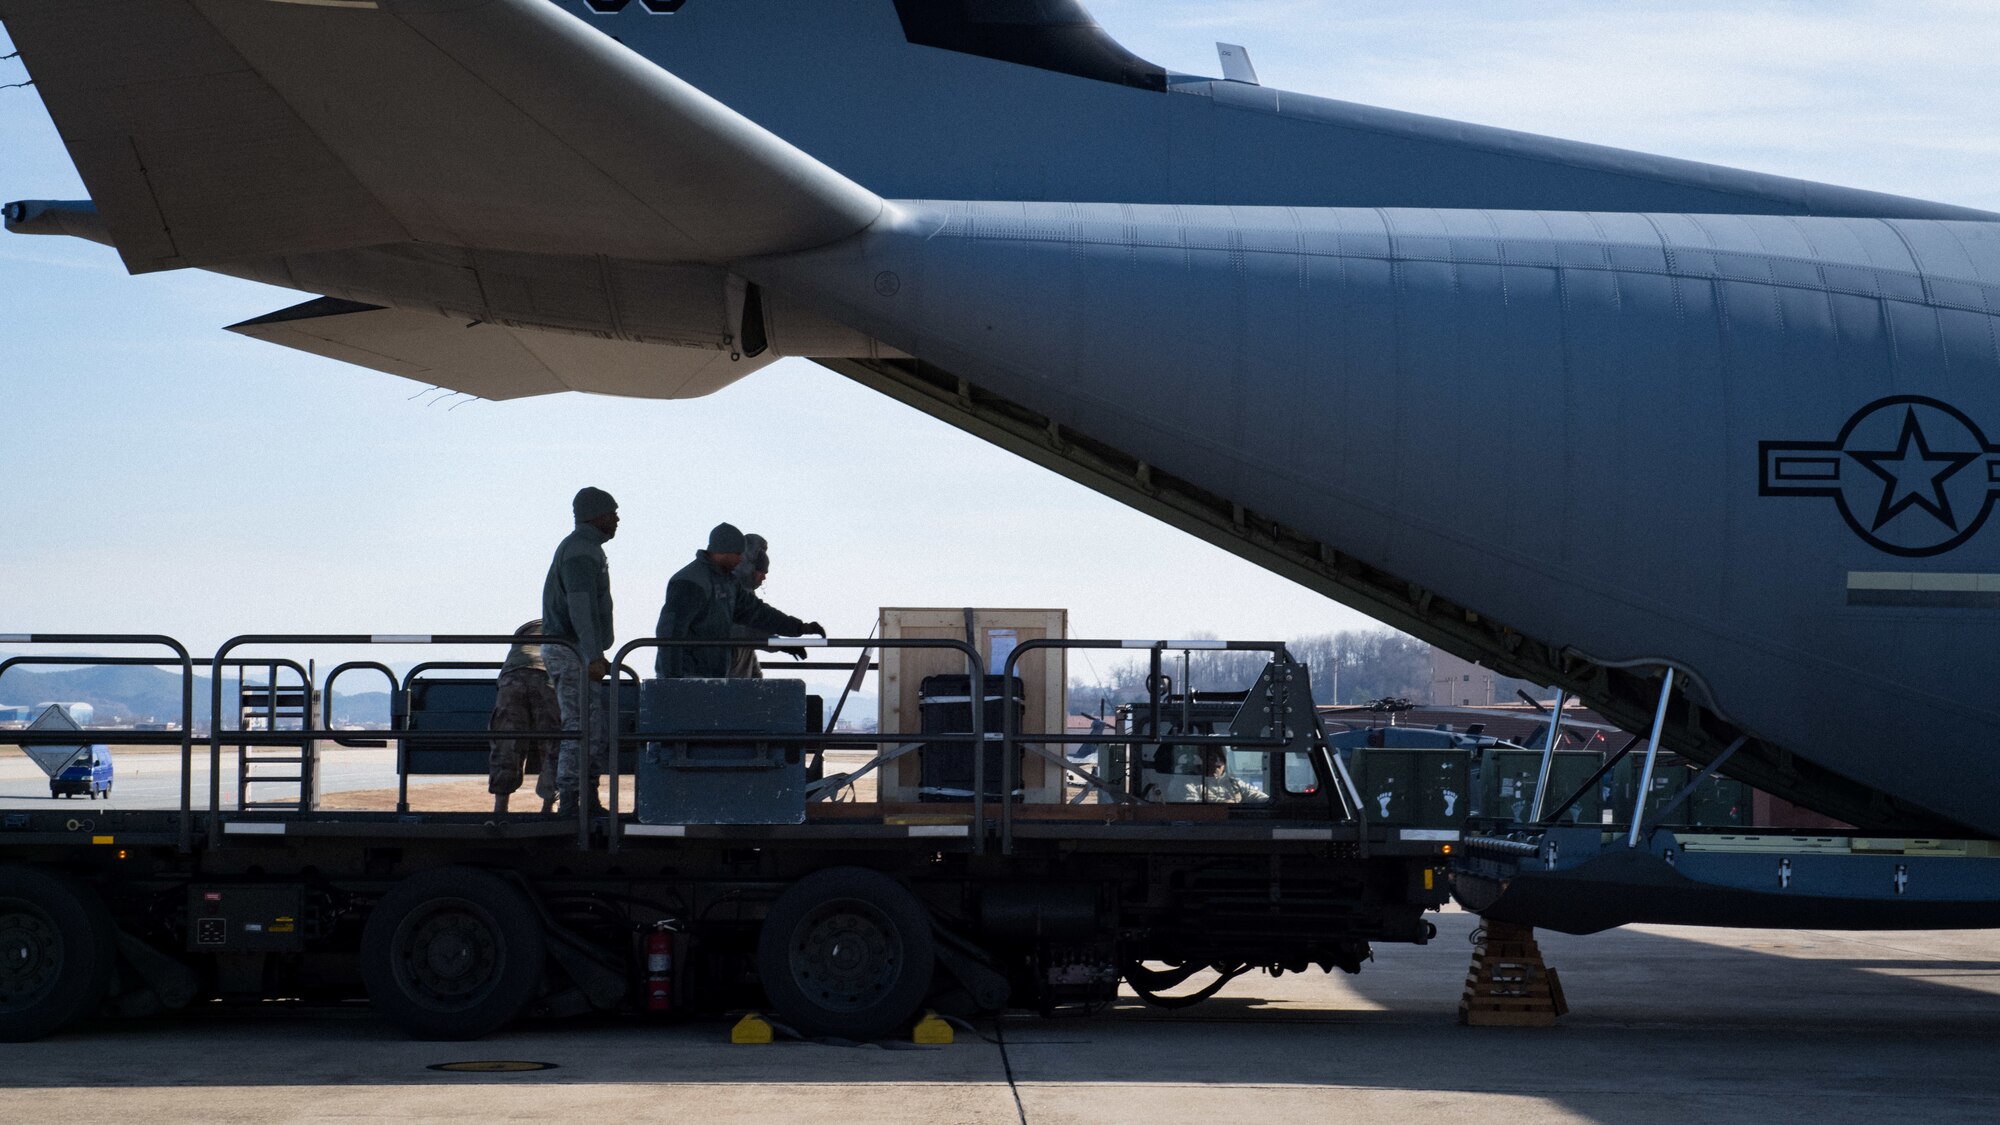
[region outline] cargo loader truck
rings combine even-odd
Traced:
[[[83,741],[179,748],[178,808],[0,811],[0,1039],[33,1040],[90,1017],[148,1015],[216,1001],[336,1003],[362,998],[414,1037],[475,1038],[523,1019],[625,1011],[639,1017],[758,1008],[805,1035],[869,1039],[905,1033],[923,1010],[1087,1009],[1111,1002],[1123,981],[1151,1003],[1191,1003],[1243,972],[1360,971],[1374,943],[1429,941],[1459,830],[1373,823],[1315,717],[1307,670],[1278,644],[1210,641],[1029,639],[1000,652],[949,638],[786,641],[862,653],[857,661],[817,665],[866,672],[871,652],[943,654],[956,679],[930,678],[918,730],[830,731],[797,679],[644,681],[657,640],[633,641],[615,655],[616,689],[602,698],[619,767],[608,776],[608,813],[581,805],[575,816],[420,811],[409,800],[411,775],[484,772],[489,740],[545,734],[484,728],[498,662],[422,662],[400,673],[379,659],[323,666],[306,658],[331,648],[502,650],[515,636],[339,635],[236,637],[204,659],[164,636],[15,634],[0,672],[24,664],[153,664],[181,675],[183,710],[173,730],[10,732],[24,746]],[[1140,733],[1072,733],[1028,723],[1018,695],[1024,667],[1080,649],[1113,649],[1149,658],[1154,672]],[[365,744],[394,748],[399,796],[393,811],[324,810],[311,782],[322,762]],[[1171,653],[1218,648],[1261,652],[1269,659],[1254,687],[1222,704],[1173,682]],[[1070,753],[1092,744],[1134,767],[1204,752],[1245,775],[1223,800],[1200,786],[1146,792],[1146,770],[1099,768]],[[333,730],[332,684],[387,676],[396,702],[390,730]],[[907,757],[943,792],[908,800],[857,798]],[[295,798],[270,800],[271,762],[294,771]],[[1055,800],[1028,800],[1027,771],[1062,780]],[[265,681],[224,704],[223,679],[249,669]],[[252,696],[271,713],[245,717]]]

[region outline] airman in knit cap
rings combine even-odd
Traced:
[[[606,491],[586,486],[573,499],[574,530],[558,544],[545,581],[543,596],[543,628],[548,635],[564,638],[574,646],[554,644],[543,645],[542,659],[558,699],[565,738],[559,745],[556,784],[564,806],[557,811],[575,813],[573,802],[581,797],[595,806],[597,778],[609,767],[609,713],[596,686],[608,673],[606,654],[613,641],[612,598],[603,544],[615,535],[619,522],[616,500]],[[587,699],[593,701],[589,735],[589,760],[585,769],[577,737]]]
[[[738,625],[753,631],[752,636],[826,634],[817,622],[802,621],[763,602],[736,574],[750,546],[742,531],[725,522],[712,529],[706,550],[696,552],[694,560],[675,574],[669,582],[655,635],[662,639],[731,640]],[[727,677],[730,673],[732,649],[728,645],[662,647],[655,666],[661,678]]]
[[[764,537],[755,533],[746,533],[743,560],[733,572],[737,583],[754,594],[762,588],[770,570],[768,542]],[[729,678],[763,678],[758,649],[740,647],[730,649]],[[731,636],[741,640],[767,640],[771,634],[749,626],[736,625]],[[795,647],[779,647],[765,651],[781,652],[800,660],[805,658],[805,650]]]

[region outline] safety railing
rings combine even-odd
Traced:
[[[0,635],[0,643],[34,645],[144,645],[168,648],[176,655],[172,661],[141,657],[17,655],[0,662],[0,681],[10,668],[26,665],[86,667],[97,666],[179,666],[181,677],[181,713],[179,730],[155,732],[93,728],[63,732],[9,731],[6,740],[21,745],[64,746],[74,744],[80,736],[94,743],[99,735],[114,736],[119,743],[130,745],[179,745],[182,749],[178,830],[178,846],[183,853],[193,850],[192,772],[193,749],[193,662],[188,649],[173,637],[153,634],[98,634],[16,633]]]
[[[333,709],[336,699],[334,687],[342,676],[355,671],[372,671],[383,675],[392,696],[400,687],[396,672],[386,664],[376,661],[347,661],[330,669],[322,684],[322,728],[333,730]],[[335,737],[327,740],[346,748],[380,748],[389,745],[386,738]]]
[[[228,820],[220,792],[224,745],[298,746],[308,773],[315,744],[397,747],[398,812],[408,812],[409,759],[406,739],[426,732],[398,729],[364,735],[333,729],[334,685],[344,676],[363,671],[378,673],[405,698],[420,674],[441,669],[495,670],[499,662],[435,661],[416,665],[401,677],[380,660],[354,660],[335,665],[318,686],[304,666],[289,658],[234,656],[241,649],[270,646],[479,646],[560,645],[581,656],[573,642],[555,636],[503,634],[246,634],[229,639],[206,661],[210,674],[209,785],[206,828],[210,846],[220,846]],[[988,753],[995,732],[986,731],[984,700],[991,677],[977,648],[957,638],[871,638],[857,639],[781,638],[785,648],[862,650],[861,664],[873,671],[868,652],[884,648],[948,650],[963,656],[970,684],[969,732],[702,732],[700,743],[816,747],[821,752],[848,746],[876,751],[859,769],[820,781],[816,797],[836,792],[928,745],[962,743],[971,747],[973,850],[987,847]],[[1030,750],[1116,800],[1138,800],[1048,749],[1050,743],[1136,745],[1159,738],[1171,703],[1162,659],[1170,651],[1183,653],[1183,687],[1189,654],[1201,651],[1259,651],[1285,657],[1285,646],[1275,642],[1035,639],[1017,645],[1003,665],[1002,683],[1012,682],[1024,659],[1039,651],[1071,649],[1147,650],[1151,662],[1145,711],[1153,738],[1129,732],[1020,731],[1013,707],[1006,707],[997,740],[1001,773],[1000,847],[1011,852],[1021,754]],[[180,666],[183,710],[178,731],[86,730],[61,732],[7,732],[7,741],[36,745],[61,745],[113,736],[123,744],[180,746],[179,844],[191,851],[195,832],[193,691],[195,660],[175,638],[148,634],[0,634],[0,644],[157,645],[172,650],[174,658],[20,654],[0,662],[0,675],[19,665]],[[300,675],[307,691],[322,692],[316,723],[303,720],[297,730],[239,729],[225,714],[222,680],[226,668],[285,668]],[[686,731],[624,730],[626,693],[601,684],[593,685],[576,731],[482,730],[483,740],[530,739],[557,742],[573,736],[587,756],[595,721],[607,722],[611,764],[616,767],[628,746],[689,739]],[[626,661],[636,650],[675,647],[771,647],[772,639],[713,641],[640,638],[620,647],[611,666],[620,682],[642,680]],[[1256,738],[1233,734],[1186,734],[1188,699],[1183,691],[1182,728],[1174,743],[1280,750],[1292,742],[1281,736]],[[621,770],[611,768],[607,847],[619,846]],[[577,846],[588,849],[591,842],[592,801],[576,800]],[[852,671],[854,663],[811,661],[786,667]],[[1344,806],[1350,800],[1336,761],[1335,790]]]
[[[493,673],[497,682],[498,674],[504,667],[504,661],[467,661],[451,660],[421,662],[408,669],[393,688],[396,694],[392,702],[392,717],[400,712],[406,719],[413,716],[416,685],[426,673],[442,671],[477,671]],[[409,779],[413,770],[407,736],[396,740],[398,786],[396,810],[400,813],[409,812]],[[545,738],[560,747],[561,736],[558,731],[555,738]],[[434,732],[418,732],[411,730],[409,734],[422,734],[429,738]],[[447,732],[435,732],[435,737],[451,737]]]
[[[1265,652],[1276,658],[1290,659],[1284,643],[1207,640],[1098,640],[1039,638],[1021,642],[1008,655],[1000,675],[1001,684],[1011,684],[1016,668],[1024,658],[1038,651],[1091,649],[1148,650],[1149,656],[1147,719],[1150,737],[1135,737],[1136,732],[1092,734],[1078,732],[1018,731],[1013,707],[1003,708],[1002,793],[1007,796],[1000,819],[1000,844],[1003,855],[1013,851],[1014,793],[1021,748],[1031,751],[1124,803],[1139,803],[1139,799],[1122,789],[1115,789],[1047,747],[1051,743],[1083,745],[1138,745],[1145,742],[1252,749],[1282,749],[1294,744],[1282,734],[1261,738],[1229,734],[1195,735],[1187,733],[1192,726],[1193,691],[1188,690],[1192,653],[1200,651],[1234,651]],[[1182,653],[1179,729],[1170,739],[1162,736],[1170,687],[1164,673],[1164,655],[1171,650]],[[1337,771],[1331,779],[1337,787],[1341,781]]]
[[[972,706],[970,733],[848,732],[833,731],[780,734],[765,732],[701,732],[696,740],[686,731],[625,731],[622,713],[611,715],[611,753],[614,763],[624,743],[700,741],[703,745],[732,745],[805,748],[813,745],[824,749],[845,746],[876,749],[876,753],[859,769],[843,777],[840,785],[848,785],[927,744],[966,742],[972,747],[973,783],[971,845],[976,854],[985,850],[985,791],[983,707]],[[865,649],[878,648],[952,650],[964,656],[973,699],[983,698],[987,673],[978,651],[965,641],[945,638],[833,638],[801,638],[708,640],[641,638],[625,643],[614,656],[613,671],[640,679],[625,661],[634,652],[647,649],[800,647],[810,649]],[[618,816],[611,816],[607,846],[616,851],[623,831]],[[609,795],[611,809],[619,808],[619,772],[613,769]],[[885,751],[883,743],[893,740],[899,744]],[[827,661],[833,667],[845,669],[851,666]],[[613,697],[622,704],[622,692]]]
[[[210,661],[212,680],[210,750],[209,838],[211,846],[220,846],[224,832],[219,781],[222,747],[227,742],[300,747],[309,772],[314,743],[322,741],[342,742],[353,734],[331,730],[332,682],[341,674],[366,667],[395,677],[387,665],[371,661],[347,662],[331,671],[323,691],[321,730],[307,723],[298,731],[255,731],[224,728],[220,680],[220,669],[246,661],[229,659],[238,648],[270,645],[348,647],[377,646],[513,646],[518,644],[559,645],[582,657],[574,642],[556,636],[503,634],[246,634],[226,640]],[[397,744],[398,812],[407,812],[408,779],[406,738],[416,731],[394,730],[385,733]],[[485,740],[529,739],[561,742],[570,732],[491,730],[479,732]],[[578,847],[589,848],[591,802],[587,799],[576,801]],[[593,706],[582,707],[576,736],[582,747],[588,747]],[[462,662],[434,662],[414,667],[404,678],[402,691],[407,688],[409,677],[421,669]],[[248,662],[260,665],[270,662],[260,659]],[[186,752],[191,760],[191,744]]]

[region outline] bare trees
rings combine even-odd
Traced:
[[[1292,656],[1310,667],[1315,700],[1321,703],[1360,702],[1387,697],[1426,698],[1431,672],[1431,646],[1387,627],[1300,637],[1287,643]],[[1197,651],[1190,656],[1187,681],[1196,690],[1243,690],[1251,685],[1267,660],[1260,652]],[[1074,710],[1094,712],[1097,699],[1106,699],[1111,705],[1146,698],[1147,662],[1139,660],[1099,669],[1099,679],[1072,678],[1071,699]],[[1176,691],[1183,687],[1179,654],[1171,654],[1164,671],[1174,679]]]

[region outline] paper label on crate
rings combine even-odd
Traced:
[[[1006,661],[1019,645],[1018,630],[996,628],[988,630],[988,670],[991,675],[1003,675]]]

